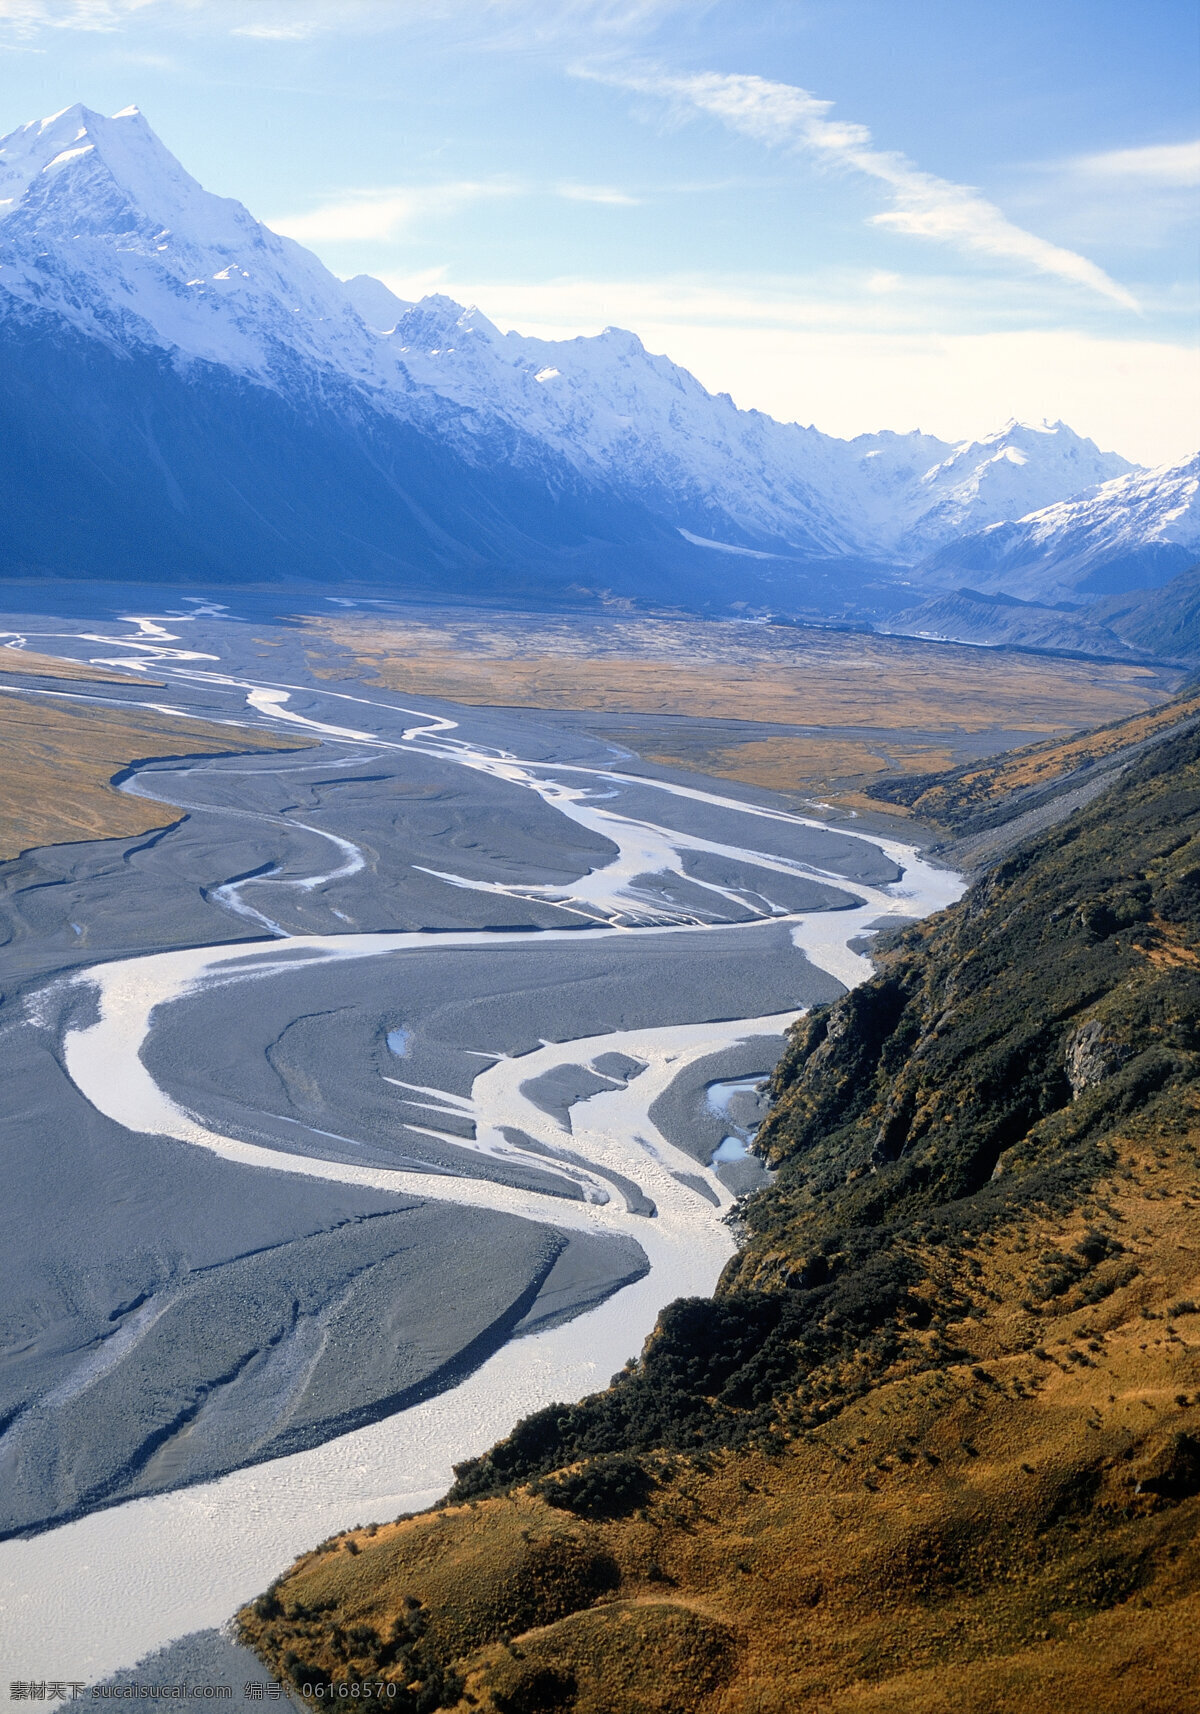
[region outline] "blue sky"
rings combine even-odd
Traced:
[[[406,297],[441,289],[519,330],[563,337],[624,324],[738,401],[841,434],[918,426],[950,437],[987,432],[1010,416],[1063,418],[1098,440],[1146,463],[1183,457],[1200,442],[1198,324],[1200,15],[1192,0],[1007,0],[736,0],[29,0],[0,0],[0,132],[79,100],[108,113],[135,102],[190,172],[313,248],[336,273],[374,272]]]

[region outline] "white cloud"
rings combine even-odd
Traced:
[[[274,231],[309,245],[349,242],[390,241],[400,238],[415,221],[432,217],[443,217],[477,202],[545,194],[546,187],[509,180],[477,181],[464,180],[419,187],[380,187],[350,191],[307,212],[286,215],[266,221]],[[637,206],[639,199],[617,188],[565,182],[549,187],[558,197],[587,203],[618,206]]]
[[[678,109],[705,112],[740,132],[770,146],[802,150],[822,163],[856,171],[887,187],[892,207],[872,217],[873,223],[891,230],[953,245],[965,251],[1011,261],[1086,288],[1131,310],[1139,307],[1134,296],[1086,257],[1030,233],[1012,222],[976,190],[924,172],[900,152],[877,149],[867,126],[826,117],[834,104],[801,88],[749,75],[710,73],[677,76],[656,70],[618,71],[581,67],[577,74],[671,101]]]
[[[907,291],[902,302],[895,299],[901,278],[871,275],[862,281],[821,282],[819,286],[789,277],[770,281],[719,280],[674,276],[645,280],[600,280],[562,277],[534,283],[472,284],[450,281],[445,267],[415,275],[387,275],[387,282],[399,295],[411,298],[430,290],[444,291],[462,301],[477,304],[493,319],[528,330],[543,329],[548,337],[566,337],[616,324],[641,332],[644,326],[700,329],[862,327],[879,318],[878,298],[888,297],[884,319],[889,326],[908,329],[925,325],[928,317],[930,284],[922,280],[919,292]],[[861,293],[873,294],[873,301],[864,304]]]
[[[158,0],[0,0],[0,24],[7,24],[21,33],[30,32],[42,27],[91,31],[109,31],[118,28],[124,17],[158,3]]]
[[[476,48],[600,45],[633,38],[648,31],[665,15],[694,5],[696,0],[551,0],[414,0],[253,0],[249,9],[246,0],[0,0],[0,22],[23,34],[43,29],[117,30],[128,15],[148,9],[185,16],[193,27],[213,33],[277,41],[301,40],[317,34],[376,33],[427,28],[452,31],[456,40]],[[250,8],[260,16],[252,23],[244,22]]]
[[[1110,151],[1077,158],[1071,165],[1078,171],[1096,177],[1152,186],[1183,187],[1200,185],[1200,139],[1189,142],[1153,145]]]
[[[499,182],[454,181],[425,187],[386,187],[350,192],[311,211],[270,219],[265,223],[276,232],[306,244],[394,240],[414,222],[423,217],[448,215],[471,203],[520,194],[517,186]]]
[[[1054,221],[1056,230],[1069,242],[1083,249],[1101,245],[1110,256],[1118,248],[1133,254],[1173,248],[1173,271],[1186,282],[1191,274],[1192,252],[1179,252],[1180,231],[1195,225],[1200,209],[1195,192],[1200,183],[1200,140],[1184,142],[1144,145],[1043,162],[1034,166],[1023,189],[1021,205],[1033,221],[1043,209]],[[1152,311],[1143,293],[1143,308]]]
[[[231,33],[236,36],[269,41],[302,41],[310,39],[317,31],[317,25],[313,22],[282,20],[276,23],[265,22],[235,26]]]
[[[887,427],[904,430],[917,426],[951,440],[980,436],[1010,419],[1063,418],[1081,433],[1144,464],[1171,462],[1190,455],[1200,443],[1200,351],[1165,341],[1108,339],[1059,328],[929,331],[931,298],[943,325],[953,324],[961,281],[866,277],[822,282],[818,293],[808,281],[738,282],[673,279],[650,281],[557,280],[536,285],[453,280],[441,268],[418,276],[387,275],[386,283],[405,300],[438,290],[465,304],[476,304],[501,327],[544,338],[570,338],[614,324],[634,328],[651,351],[665,353],[691,371],[713,392],[730,392],[737,403],[847,437]]]
[[[641,199],[618,189],[611,187],[569,183],[562,183],[555,187],[556,194],[564,199],[604,205],[623,206],[636,206],[640,204]]]

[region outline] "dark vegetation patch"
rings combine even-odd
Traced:
[[[643,1505],[649,1497],[653,1487],[653,1480],[641,1462],[628,1455],[616,1454],[564,1472],[535,1485],[534,1491],[551,1506],[590,1519],[609,1519],[624,1516]]]

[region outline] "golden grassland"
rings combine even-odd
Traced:
[[[924,773],[951,767],[956,757],[949,747],[934,741],[824,737],[772,736],[707,747],[639,745],[639,752],[645,759],[667,767],[693,769],[717,777],[783,791],[829,793],[841,806],[880,809],[880,805],[865,798],[859,788],[882,774]],[[909,814],[907,807],[892,805],[890,813]]]
[[[118,792],[110,783],[114,776],[138,758],[308,747],[304,740],[280,739],[268,734],[141,710],[78,705],[39,697],[0,694],[0,861],[34,847],[53,843],[135,835],[165,826],[180,818],[172,808]]]
[[[0,672],[58,679],[83,680],[146,685],[162,688],[162,681],[149,679],[139,674],[127,674],[87,663],[11,647],[0,647]]]
[[[346,1534],[302,1558],[274,1590],[275,1617],[244,1609],[242,1634],[285,1679],[297,1660],[337,1677],[390,1678],[372,1659],[372,1641],[425,1626],[423,1647],[452,1666],[458,1683],[442,1706],[505,1714],[887,1714],[1182,1714],[1195,1708],[1200,1587],[1200,1216],[1194,1128],[1176,1137],[1120,1141],[1086,1205],[1061,1216],[1030,1212],[952,1256],[926,1256],[931,1290],[956,1298],[962,1313],[948,1331],[963,1360],[888,1377],[833,1418],[777,1450],[660,1458],[655,1489],[636,1515],[598,1523],[554,1508],[530,1489]],[[1048,1303],[1036,1281],[1047,1252],[1064,1251],[1098,1229],[1119,1237],[1121,1250],[1084,1294],[1078,1284]],[[832,1394],[853,1395],[852,1376],[834,1369],[821,1378]]]
[[[1066,742],[1048,742],[1023,748],[977,766],[960,768],[945,777],[903,788],[904,805],[909,811],[936,821],[947,821],[1000,802],[1019,791],[1050,785],[1081,768],[1200,715],[1200,694],[1180,696],[1145,714],[1084,733]]]
[[[663,714],[824,727],[867,726],[977,732],[992,729],[1052,733],[1144,711],[1166,695],[1161,672],[1146,666],[997,653],[903,639],[772,626],[733,626],[664,620],[588,625],[583,621],[521,622],[498,617],[493,621],[448,621],[436,626],[415,621],[359,617],[310,620],[309,630],[348,651],[383,686],[406,693],[442,696],[468,704]]]
[[[1178,677],[1138,664],[1081,661],[874,636],[775,626],[713,624],[681,619],[583,619],[494,615],[423,620],[355,616],[308,620],[318,676],[335,676],[343,651],[375,683],[412,697],[433,696],[474,706],[506,706],[654,717],[658,725],[612,733],[652,762],[784,791],[820,795],[847,807],[870,807],[863,790],[880,775],[934,772],[994,750],[998,733],[1007,744],[1145,713],[1166,696]],[[688,719],[734,722],[719,734],[686,728]],[[769,730],[780,725],[809,728],[794,735]],[[663,729],[670,718],[681,719],[678,732]]]

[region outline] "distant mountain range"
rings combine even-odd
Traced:
[[[1029,513],[1012,522],[997,522],[944,546],[926,561],[925,570],[933,576],[967,571],[980,587],[1034,599],[1061,598],[1083,600],[1161,585],[1193,562],[1200,551],[1200,456],[1183,463],[1150,471],[1132,471],[1077,496]]]
[[[1145,472],[1065,426],[1016,424],[958,447],[919,432],[864,435],[848,441],[738,408],[623,330],[557,342],[501,333],[481,314],[438,295],[407,304],[369,276],[340,282],[312,254],[190,178],[133,107],[109,119],[77,105],[15,131],[0,143],[0,345],[6,380],[0,415],[7,453],[0,474],[0,573],[14,575],[381,584],[398,591],[566,601],[615,597],[720,612],[869,619],[912,609],[915,597],[962,586],[1041,601],[1084,600],[1164,583],[1200,550],[1197,463]]]

